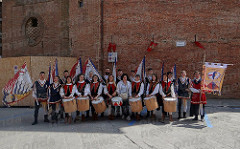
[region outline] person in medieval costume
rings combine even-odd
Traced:
[[[142,98],[141,96],[143,95],[144,91],[144,84],[145,83],[141,82],[140,77],[141,76],[137,74],[135,77],[135,79],[132,83],[132,96],[135,98]],[[136,119],[139,120],[140,120],[140,112],[136,112],[138,113],[134,113],[132,114],[136,114]]]
[[[85,80],[84,74],[80,74],[78,77],[78,79],[76,85],[76,89],[77,87],[76,92],[77,96],[84,97],[86,97],[90,95],[90,87],[89,82],[88,84]],[[74,121],[76,122],[76,121],[80,119],[79,117],[80,113],[79,111],[76,111],[76,117]],[[85,121],[85,113],[86,112],[82,113],[82,121]]]
[[[102,83],[100,81],[98,76],[97,75],[93,75],[92,80],[90,84],[90,97],[91,101],[93,100],[99,100],[97,99],[101,96],[103,89]],[[93,120],[98,120],[98,113],[96,113],[94,108],[92,102],[90,102],[90,105],[92,114]],[[104,113],[101,113],[102,118],[104,115]]]
[[[182,106],[183,104],[183,118],[186,118],[187,106],[187,99],[189,99],[189,94],[190,82],[191,80],[187,77],[186,76],[186,72],[184,69],[181,73],[181,77],[179,77],[177,82],[178,90],[178,119],[181,119],[182,117],[181,112]]]
[[[108,82],[104,88],[104,94],[108,96],[106,99],[106,101],[108,108],[109,119],[112,120],[114,119],[115,108],[112,105],[111,99],[117,95],[116,89],[117,87],[115,82],[114,79],[113,75],[109,75],[108,79],[107,83]],[[118,108],[117,106],[116,108]]]
[[[60,106],[61,100],[60,91],[61,87],[60,80],[59,76],[55,76],[54,81],[49,87],[49,104],[52,108],[51,117],[53,123],[56,122],[57,124],[58,120],[58,116],[60,108],[61,104]]]
[[[75,99],[74,95],[76,91],[76,86],[73,84],[72,79],[69,75],[66,79],[66,83],[64,84],[60,90],[60,94],[62,98],[64,104],[64,102],[73,101],[73,103]],[[65,110],[65,123],[67,123],[71,124],[72,120],[72,113],[70,112],[66,112]]]
[[[205,112],[205,104],[207,104],[206,97],[206,96],[204,92],[202,92],[201,87],[202,80],[200,76],[200,74],[197,70],[194,74],[195,77],[191,83],[191,85],[190,89],[192,93],[191,99],[190,116],[195,116],[193,120],[198,120],[199,110],[200,112],[202,122],[204,120]]]
[[[34,119],[34,123],[33,121],[32,125],[36,125],[38,122],[38,115],[41,104],[44,110],[44,122],[49,122],[48,117],[47,100],[48,99],[47,94],[49,82],[45,80],[45,72],[40,72],[39,77],[39,79],[34,83],[33,88],[32,95],[35,101],[35,106]]]
[[[129,114],[129,98],[133,97],[132,96],[132,88],[131,84],[128,80],[128,76],[127,74],[123,74],[121,78],[121,80],[117,85],[117,94],[122,98],[123,102],[122,106],[122,110],[123,116],[122,114],[122,119],[125,119],[125,117],[128,121],[132,119],[131,118]]]
[[[118,69],[117,74],[116,83],[120,82],[123,74],[123,71],[120,69]]]
[[[132,83],[135,79],[135,75],[136,76],[135,70],[131,70],[131,76],[129,78]]]
[[[158,79],[156,74],[153,74],[152,77],[152,81],[151,79],[147,86],[146,96],[148,97],[152,96],[156,96],[158,102],[160,100],[159,87],[159,82],[157,81]],[[148,118],[150,115],[151,113],[151,118],[154,119],[156,118],[156,110],[152,111],[148,111],[147,116]]]
[[[167,74],[164,73],[163,76],[163,81],[160,83],[159,92],[162,97],[162,101],[163,100],[167,97],[171,97],[175,98],[176,96],[174,89],[173,83],[169,80],[168,79]],[[164,104],[161,105],[163,105],[162,110],[162,117],[161,121],[164,122],[166,114],[166,112],[164,110]],[[169,121],[173,121],[172,116],[172,112],[169,112]]]

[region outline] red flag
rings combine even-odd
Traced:
[[[108,52],[115,52],[116,50],[116,44],[112,43],[109,43],[108,50]]]
[[[159,44],[153,42],[152,40],[147,50],[148,52],[153,51],[151,50]]]
[[[205,47],[203,47],[203,46],[200,42],[196,41],[193,43],[196,43],[194,44],[200,48],[205,49]]]

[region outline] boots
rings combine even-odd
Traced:
[[[162,114],[161,122],[164,123],[165,118],[165,114]]]
[[[193,120],[197,121],[198,119],[198,115],[195,115],[195,118]]]
[[[178,112],[178,119],[179,119],[183,118],[181,116],[181,112]]]
[[[108,118],[110,119],[108,120],[114,120],[114,115],[112,114],[111,115],[110,114]]]
[[[201,121],[204,121],[204,115],[201,115]]]
[[[150,116],[152,117],[150,118],[155,120],[156,119],[156,115],[154,114],[153,114]]]
[[[147,118],[151,117],[150,116],[150,111],[147,111],[146,119]]]
[[[98,120],[98,116],[94,111],[93,118],[94,121]]]
[[[74,120],[74,123],[80,120],[80,117],[78,116],[76,116]]]
[[[172,116],[173,115],[169,115],[169,121],[172,122],[173,121]]]
[[[48,116],[49,115],[44,115],[44,122],[45,122],[49,123]]]
[[[136,120],[139,121],[140,121],[140,116],[137,112],[136,116]]]
[[[34,117],[34,122],[31,124],[34,125],[38,124],[38,122],[37,117]]]
[[[68,119],[68,123],[71,124],[72,122],[72,116],[69,116]]]
[[[65,121],[64,119],[65,125],[68,121],[68,117],[70,116],[66,115],[65,116]]]
[[[85,120],[85,116],[86,115],[82,114],[82,122],[86,121]]]
[[[186,112],[183,112],[183,118],[186,118]]]

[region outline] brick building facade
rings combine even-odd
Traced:
[[[107,49],[109,41],[117,44],[118,60],[118,67],[129,73],[131,69],[135,69],[145,54],[147,58],[146,63],[147,68],[152,67],[156,73],[160,75],[161,65],[163,61],[165,64],[165,70],[169,70],[176,62],[178,75],[181,69],[186,69],[192,78],[194,70],[201,70],[201,66],[203,59],[203,50],[199,48],[193,43],[196,35],[198,40],[206,49],[206,61],[213,62],[219,62],[233,64],[227,71],[223,89],[223,97],[230,97],[239,98],[240,94],[239,88],[240,72],[240,4],[239,0],[205,0],[201,1],[185,0],[70,0],[35,0],[31,1],[25,0],[9,0],[3,2],[3,57],[32,55],[79,56],[84,60],[90,56],[100,70],[112,66],[107,60]],[[146,50],[151,40],[153,40],[159,44],[153,51],[147,53]],[[182,47],[177,47],[175,42],[179,41],[186,41],[186,46]]]

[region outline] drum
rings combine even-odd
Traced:
[[[81,112],[83,112],[89,110],[89,98],[87,97],[78,97],[77,100],[77,110]]]
[[[114,97],[110,100],[112,101],[112,105],[115,106],[122,106],[123,102],[121,97]]]
[[[69,113],[74,112],[77,110],[77,106],[76,101],[73,97],[72,99],[63,99],[62,102],[63,100],[63,105],[65,113]]]
[[[131,111],[134,112],[141,112],[143,108],[142,106],[142,102],[140,97],[138,98],[133,98],[129,99],[129,103],[131,107]]]
[[[167,112],[176,112],[176,109],[177,99],[172,97],[167,97],[163,99],[164,107],[164,111]]]
[[[144,98],[146,106],[148,111],[152,111],[158,108],[159,107],[158,104],[156,96],[152,96],[150,97],[146,97]]]
[[[92,103],[94,108],[96,112],[97,113],[101,113],[105,111],[106,109],[106,105],[104,101],[103,97],[99,97],[97,100],[93,100]]]

